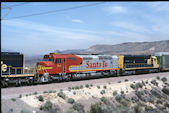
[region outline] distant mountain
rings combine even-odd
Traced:
[[[82,53],[86,51],[86,49],[73,49],[69,50],[65,50],[61,51],[59,50],[55,50],[54,53],[57,52],[61,54],[77,54]]]
[[[86,49],[75,49],[60,51],[61,50],[56,50],[52,52],[46,53],[47,54],[57,52],[61,54],[107,54],[114,55],[125,54],[129,54],[136,55],[143,54],[147,55],[148,54],[152,54],[152,55],[156,52],[169,52],[169,40],[165,40],[163,41],[145,42],[129,42],[120,44],[110,45],[95,45]],[[35,66],[37,62],[42,60],[43,59],[43,55],[38,55],[26,56],[25,54],[25,65],[28,66]],[[12,51],[7,51],[10,52],[14,52]],[[4,52],[4,49],[3,50]]]
[[[113,54],[117,55],[122,54],[137,54],[135,55],[142,54],[154,54],[156,52],[169,52],[169,40],[164,40],[166,41],[162,41],[146,42],[131,42],[119,44],[113,45],[95,45],[89,48],[84,52],[82,53],[91,54]]]

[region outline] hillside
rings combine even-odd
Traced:
[[[146,42],[131,42],[119,44],[113,45],[95,45],[87,49],[84,53],[89,54],[93,53],[96,54],[116,54],[114,55],[123,54],[154,54],[156,52],[169,52],[169,40],[164,40],[166,41],[162,41]]]

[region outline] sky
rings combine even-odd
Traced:
[[[169,40],[169,2],[29,2],[25,3],[21,2],[2,2],[1,11],[1,48],[3,49],[17,51],[27,55],[47,54],[56,50],[81,49],[86,49],[94,45],[101,44],[107,44],[111,45],[123,43],[128,42],[142,42],[146,41],[150,42],[152,41]],[[84,5],[87,7],[78,7]],[[49,11],[49,13],[42,14],[44,13]],[[31,16],[24,16],[26,15],[33,15]],[[50,11],[56,11],[51,13]],[[79,8],[72,8],[77,7]]]

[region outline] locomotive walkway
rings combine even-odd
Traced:
[[[69,87],[80,85],[90,84],[97,85],[103,85],[110,82],[113,83],[117,83],[119,81],[125,81],[123,80],[128,79],[128,81],[147,80],[146,79],[156,78],[158,75],[161,79],[161,77],[169,77],[169,72],[162,72],[160,73],[143,74],[139,75],[132,75],[116,77],[105,78],[95,79],[88,80],[74,81],[58,83],[43,84],[31,86],[15,87],[13,87],[1,89],[1,99],[6,99],[18,97],[20,94],[24,95],[36,92],[41,93],[43,93],[43,91],[55,90],[58,91],[61,89],[67,89]]]

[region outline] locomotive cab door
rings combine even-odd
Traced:
[[[66,73],[66,58],[63,58],[62,61],[62,68],[63,66],[62,72],[65,73]]]

